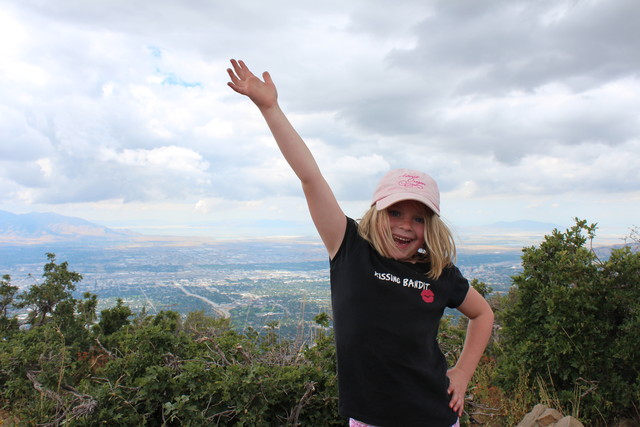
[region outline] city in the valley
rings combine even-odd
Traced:
[[[163,310],[173,310],[185,314],[194,311],[201,311],[210,316],[231,318],[233,325],[240,329],[251,327],[260,330],[266,327],[277,327],[286,335],[302,334],[314,327],[313,319],[317,314],[330,311],[328,260],[321,244],[315,241],[300,241],[274,240],[187,244],[170,241],[132,243],[63,243],[44,245],[0,246],[0,273],[10,275],[13,284],[23,288],[40,281],[47,252],[55,253],[57,262],[68,262],[70,270],[80,273],[83,277],[76,290],[79,298],[85,291],[97,294],[99,301],[99,310],[113,306],[119,298],[135,312],[157,313]],[[511,285],[510,276],[519,272],[521,252],[512,250],[499,252],[461,253],[458,257],[458,265],[467,277],[485,282],[496,292],[506,292]]]

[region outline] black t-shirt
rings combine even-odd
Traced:
[[[463,302],[469,288],[468,282],[455,266],[447,267],[436,281],[428,278],[429,264],[401,262],[381,256],[371,245],[358,234],[356,222],[348,217],[345,236],[339,251],[331,261],[331,289],[338,362],[340,414],[369,424],[387,427],[398,426],[452,426],[458,417],[449,407],[448,384],[446,360],[439,347],[436,339],[440,320],[446,307],[456,308]]]

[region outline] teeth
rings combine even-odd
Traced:
[[[400,236],[394,236],[394,240],[398,242],[398,243],[402,243],[405,244],[411,242],[411,239],[399,237]]]

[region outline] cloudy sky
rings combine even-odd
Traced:
[[[108,0],[0,0],[0,209],[18,213],[37,211],[77,216],[111,227],[124,227],[147,233],[237,237],[314,234],[297,181],[281,158],[256,107],[226,86],[228,58],[244,59],[256,74],[269,70],[278,88],[282,107],[311,148],[347,214],[357,217],[366,209],[377,180],[390,168],[407,167],[427,171],[440,183],[443,217],[451,224],[462,227],[525,219],[569,226],[575,216],[599,223],[602,230],[624,234],[633,225],[640,225],[640,9],[638,0],[459,1],[455,0],[338,0],[316,1],[284,0]]]

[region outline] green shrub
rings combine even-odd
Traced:
[[[613,250],[609,259],[600,260],[589,246],[595,236],[596,226],[576,219],[576,225],[563,232],[555,230],[537,247],[524,248],[522,258],[523,272],[515,277],[508,304],[500,318],[503,324],[499,370],[502,384],[508,391],[524,374],[538,384],[538,392],[551,394],[563,407],[565,413],[572,413],[594,424],[606,424],[618,418],[635,417],[639,406],[640,373],[639,346],[636,336],[639,325],[640,301],[640,254],[627,247]]]
[[[132,426],[151,425],[180,426],[223,425],[246,426],[343,425],[337,414],[337,393],[333,336],[328,330],[328,315],[318,316],[317,340],[310,347],[281,338],[274,327],[262,336],[251,329],[241,333],[234,330],[229,319],[215,319],[198,312],[191,313],[183,320],[177,312],[163,311],[152,317],[143,313],[134,318],[130,309],[119,299],[116,306],[102,311],[99,318],[95,315],[96,295],[87,294],[79,301],[73,298],[71,292],[82,276],[69,270],[66,263],[57,264],[54,254],[47,254],[48,262],[45,266],[44,282],[18,295],[18,306],[30,309],[28,329],[18,330],[16,318],[9,318],[7,308],[12,305],[17,289],[10,285],[10,277],[4,276],[0,288],[2,324],[0,343],[0,406],[29,423],[56,425],[111,425]]]

